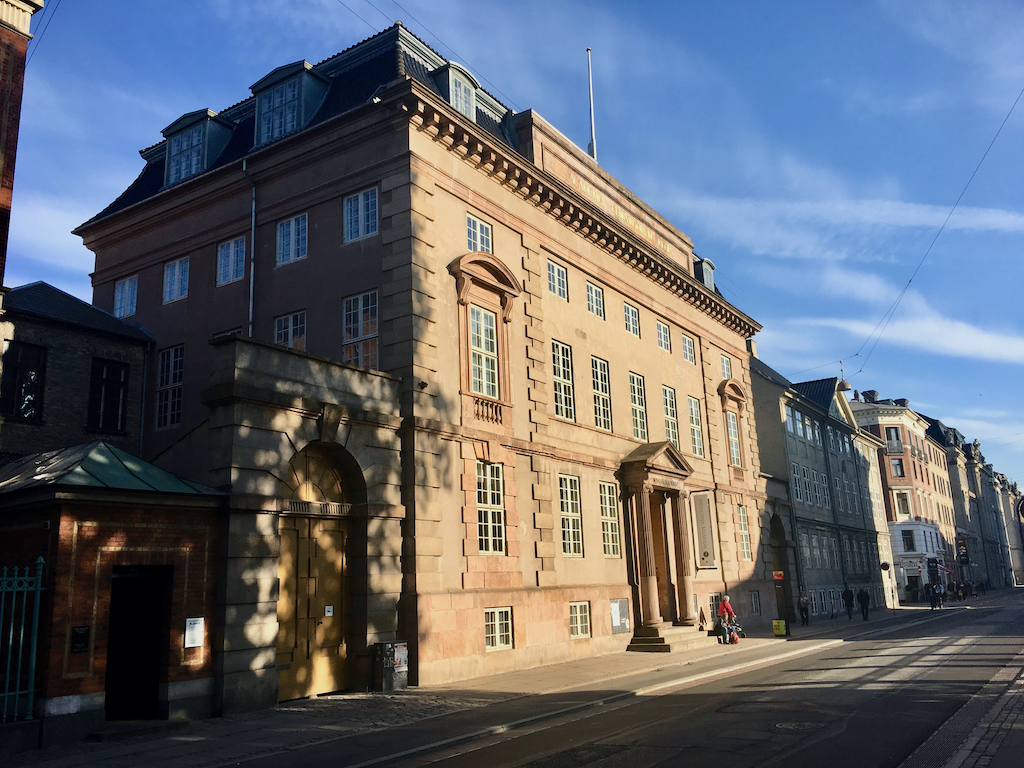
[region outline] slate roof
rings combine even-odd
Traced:
[[[219,496],[223,493],[178,477],[102,441],[98,441],[63,449],[30,455],[0,468],[0,495],[33,488],[50,487],[86,487],[119,490],[133,490],[186,495]]]
[[[141,342],[150,342],[153,337],[146,332],[115,317],[107,312],[89,304],[44,282],[36,282],[10,290],[4,298],[3,305],[5,310],[10,313],[75,327],[103,334],[126,338]]]
[[[830,410],[839,380],[836,376],[835,377],[806,382],[794,383],[791,386],[793,390],[827,412]]]
[[[756,372],[776,385],[786,388],[792,387],[792,383],[757,357],[750,356],[749,362],[751,370]]]
[[[410,77],[440,97],[433,75],[449,63],[421,40],[397,24],[315,65],[314,69],[329,78],[330,84],[316,112],[303,128],[278,140],[282,141],[333,119],[369,102],[378,90],[401,78]],[[255,96],[250,96],[219,113],[219,117],[235,123],[232,134],[224,148],[202,173],[175,186],[185,185],[208,173],[240,161],[255,150]],[[78,227],[75,231],[146,200],[164,190],[165,157],[162,140],[142,151],[148,162],[130,187],[102,211]],[[477,125],[510,147],[510,139],[502,128],[501,120],[482,107],[478,97],[476,119]],[[483,92],[507,114],[507,109],[482,88],[477,92]],[[261,144],[257,149],[261,150],[269,145]]]

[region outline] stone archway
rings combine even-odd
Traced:
[[[791,569],[790,546],[783,522],[778,513],[774,513],[770,521],[771,548],[773,563],[773,580],[778,614],[778,618],[791,622],[795,620],[795,614],[792,590],[795,576]],[[782,574],[782,579],[774,578],[778,573]]]

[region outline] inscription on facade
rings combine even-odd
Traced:
[[[699,567],[715,567],[714,539],[713,534],[713,525],[709,500],[707,495],[695,495],[692,497],[696,525]]]

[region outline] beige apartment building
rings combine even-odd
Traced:
[[[407,640],[412,683],[436,683],[626,649],[678,650],[708,639],[699,630],[727,591],[745,621],[769,620],[775,615],[746,343],[760,327],[714,289],[714,265],[695,256],[692,242],[533,111],[514,113],[489,95],[470,74],[397,25],[324,62],[284,65],[254,84],[251,96],[219,113],[204,109],[181,117],[146,151],[141,176],[116,202],[76,231],[95,254],[94,302],[116,315],[135,319],[158,339],[149,367],[144,459],[230,495],[223,550],[223,611],[214,638],[219,670],[212,683],[224,712],[266,705],[282,699],[366,684],[373,643]]]

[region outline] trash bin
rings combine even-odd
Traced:
[[[398,690],[405,690],[408,686],[408,645],[404,642],[383,642],[375,644],[374,665],[374,691],[391,692]]]

